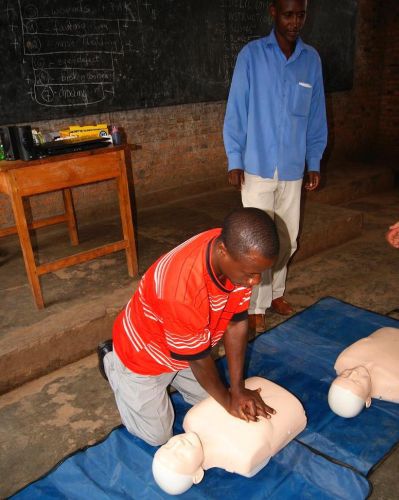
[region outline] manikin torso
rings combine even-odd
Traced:
[[[358,367],[362,367],[366,368],[370,376],[371,384],[371,397],[397,403],[399,403],[399,329],[386,327],[378,330],[369,336],[356,342],[343,351],[337,359],[334,368],[339,376],[346,370],[350,370]],[[344,388],[346,387],[346,379],[338,377],[334,382]]]
[[[303,407],[296,397],[283,388],[265,379],[258,377],[253,377],[245,380],[245,387],[254,390],[261,388],[260,395],[267,404],[276,410],[276,414],[269,419],[261,417],[258,422],[247,422],[232,416],[228,413],[212,398],[208,398],[192,407],[187,413],[183,423],[185,432],[194,432],[200,439],[203,448],[204,460],[202,466],[205,470],[213,467],[217,467],[249,477],[255,474],[266,465],[270,458],[297,436],[305,427],[307,421]]]

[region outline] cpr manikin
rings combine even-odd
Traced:
[[[253,376],[245,381],[245,386],[251,390],[261,389],[260,394],[265,403],[275,409],[276,413],[269,419],[260,416],[258,422],[247,422],[231,415],[210,396],[206,399],[192,407],[185,416],[183,427],[186,433],[174,436],[156,452],[153,462],[153,474],[158,485],[169,494],[177,494],[185,492],[194,484],[198,483],[203,478],[203,471],[213,467],[218,467],[250,478],[264,467],[273,456],[299,434],[306,427],[306,417],[303,407],[296,397],[283,388],[265,379]]]
[[[338,376],[331,385],[328,396],[328,402],[332,411],[340,416],[348,418],[357,416],[365,406],[369,407],[371,403],[371,397],[399,404],[399,329],[386,327],[378,330],[371,335],[356,342],[343,351],[338,357],[334,367]]]

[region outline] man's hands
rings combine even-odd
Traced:
[[[230,377],[230,387],[227,400],[223,406],[232,415],[247,421],[257,421],[260,416],[268,418],[275,413],[273,409],[267,406],[264,402],[259,393],[260,389],[255,391],[246,389],[244,384],[243,369],[248,337],[248,319],[237,322],[230,322],[223,337]]]
[[[234,416],[247,421],[247,422],[254,421],[258,421],[259,417],[269,418],[277,412],[274,409],[265,404],[260,395],[261,389],[253,390],[244,388],[239,391],[230,391],[230,400],[229,408],[226,408],[228,412]]]
[[[237,190],[241,190],[241,188],[244,183],[244,170],[238,169],[233,169],[228,172],[228,181],[230,185],[234,186]],[[321,177],[319,172],[315,171],[311,171],[306,174],[306,181],[304,186],[306,190],[311,191],[315,190],[319,186]]]
[[[207,357],[189,362],[190,366],[197,380],[206,391],[229,413],[235,417],[242,419],[248,422],[253,421],[258,421],[259,417],[269,418],[276,413],[274,409],[268,406],[263,400],[260,395],[260,388],[256,390],[245,389],[243,378],[229,389],[223,384],[220,378],[214,362],[210,355]]]
[[[236,322],[230,322],[224,335],[224,343],[229,370],[230,378],[230,390],[225,386],[220,377],[214,361],[210,355],[189,362],[192,371],[199,384],[228,412],[235,417],[248,421],[257,421],[259,417],[269,418],[276,413],[274,409],[265,404],[260,395],[260,389],[254,390],[246,389],[244,384],[243,373],[244,361],[248,335],[248,320],[246,319]]]
[[[244,183],[244,170],[238,169],[233,169],[228,172],[228,181],[230,185],[234,186],[237,190],[241,190],[241,188]],[[321,177],[319,172],[315,171],[311,171],[306,174],[306,181],[304,186],[307,191],[312,191],[318,188],[320,181]]]
[[[304,186],[306,191],[311,191],[315,190],[319,186],[321,177],[319,172],[315,171],[309,171],[306,175],[306,181]]]
[[[228,172],[228,181],[230,185],[234,186],[237,190],[241,190],[242,183],[243,185],[244,183],[244,170],[238,169],[234,169]]]

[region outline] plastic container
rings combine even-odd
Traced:
[[[113,125],[111,129],[111,133],[112,141],[113,145],[117,146],[122,144],[122,139],[121,134],[117,126]]]

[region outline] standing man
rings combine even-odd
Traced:
[[[320,181],[320,161],[327,142],[327,127],[321,62],[317,51],[298,37],[306,18],[307,0],[273,0],[269,8],[275,26],[269,36],[249,43],[242,49],[238,56],[229,94],[224,125],[224,140],[228,161],[228,178],[230,184],[241,190],[243,205],[262,209],[275,218],[280,240],[280,254],[273,271],[267,270],[262,277],[262,284],[253,290],[249,311],[251,326],[258,331],[265,331],[265,310],[270,307],[280,314],[287,315],[293,312],[291,305],[283,298],[287,271],[287,263],[296,249],[299,226],[301,187],[306,162],[307,169],[306,190],[316,190]]]
[[[276,229],[272,220],[265,212],[255,208],[242,208],[231,213],[225,220],[222,228],[213,229],[195,236],[160,258],[148,270],[142,278],[135,294],[114,322],[113,341],[106,341],[98,347],[100,371],[111,385],[122,420],[129,431],[154,446],[164,444],[171,437],[174,414],[167,389],[170,384],[181,393],[187,402],[194,404],[210,395],[231,414],[241,419],[256,421],[259,415],[268,418],[275,412],[264,403],[258,391],[247,390],[244,385],[244,361],[248,335],[248,306],[252,287],[260,282],[262,272],[273,265],[279,252],[279,243]],[[223,336],[230,378],[230,388],[226,387],[220,378],[210,350]]]

